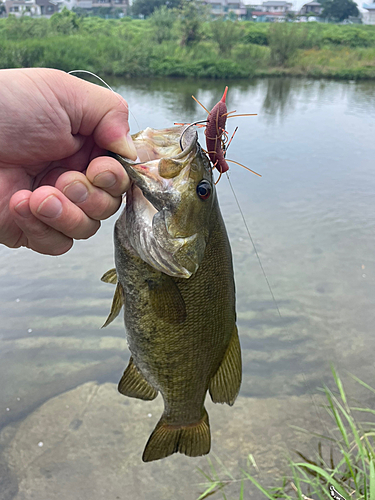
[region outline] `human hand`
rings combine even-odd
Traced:
[[[100,220],[106,219],[119,209],[122,195],[129,187],[130,181],[122,166],[114,159],[103,155],[109,150],[135,160],[137,155],[129,134],[127,103],[122,97],[108,90],[57,70],[37,68],[29,69],[0,70],[0,242],[12,248],[26,246],[42,254],[59,255],[65,253],[72,247],[74,239],[86,239],[96,233],[100,226]]]

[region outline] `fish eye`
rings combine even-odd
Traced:
[[[210,183],[206,180],[202,180],[197,186],[196,190],[199,197],[200,198],[203,200],[207,200],[210,196],[211,195],[212,187]]]

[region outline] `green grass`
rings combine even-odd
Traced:
[[[319,437],[318,450],[314,457],[307,457],[296,451],[297,458],[289,460],[289,472],[281,481],[280,486],[274,487],[263,486],[251,471],[257,468],[254,458],[249,454],[248,461],[248,470],[241,470],[237,479],[230,473],[219,459],[213,464],[212,460],[208,460],[210,471],[207,473],[201,470],[206,480],[204,490],[197,500],[201,500],[215,495],[227,500],[226,487],[235,482],[241,482],[241,488],[238,499],[243,500],[248,483],[252,483],[261,493],[264,497],[273,500],[281,499],[290,500],[327,500],[331,498],[329,487],[333,486],[339,494],[347,500],[375,500],[375,410],[371,408],[350,405],[341,380],[334,368],[332,369],[336,390],[332,391],[327,387],[323,388],[327,402],[325,407],[334,425],[327,435],[313,435]],[[353,376],[357,383],[366,388],[370,393],[375,394],[375,389]],[[370,422],[359,419],[359,415],[371,418]]]

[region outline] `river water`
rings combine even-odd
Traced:
[[[239,127],[226,156],[262,174],[261,179],[232,163],[229,175],[238,203],[227,179],[224,175],[218,185],[220,203],[232,246],[236,278],[238,322],[243,352],[244,372],[241,396],[256,400],[295,397],[313,393],[325,383],[331,384],[330,362],[343,374],[347,370],[372,385],[374,380],[375,318],[375,84],[283,78],[230,82],[227,108],[242,113],[257,113],[256,117],[231,118],[228,122],[229,133]],[[113,288],[98,278],[113,265],[112,231],[116,214],[88,241],[77,242],[68,254],[58,257],[41,256],[28,250],[0,248],[0,425],[19,436],[21,424],[46,401],[89,381],[117,382],[128,357],[123,324],[120,318],[104,330],[100,329],[109,309]],[[206,118],[205,111],[190,98],[193,93],[209,110],[222,95],[225,83],[208,81],[157,80],[153,81],[115,80],[110,82],[127,100],[131,110],[130,122],[132,133],[147,127],[164,128],[176,122],[190,122]],[[11,470],[14,480],[5,499],[44,498],[37,488],[34,496],[22,496],[17,464]],[[71,492],[67,498],[84,498]]]

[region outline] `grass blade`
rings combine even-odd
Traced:
[[[341,380],[336,371],[333,365],[331,363],[331,370],[336,384],[339,390],[341,398],[344,403],[345,407],[348,408],[347,401],[344,389],[343,388]]]
[[[369,500],[375,500],[375,472],[374,461],[372,460],[370,460],[370,465],[369,467],[370,471],[369,490]]]
[[[243,472],[248,480],[249,479],[259,490],[260,491],[270,500],[275,500],[275,497],[273,496],[262,486],[260,484],[257,480],[245,471],[243,471]]]

